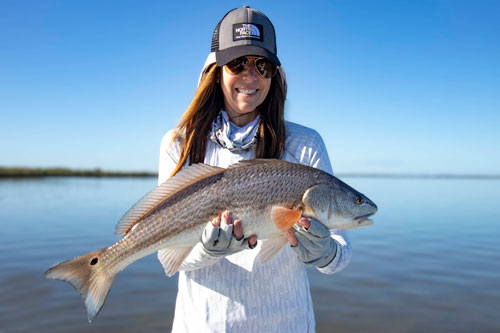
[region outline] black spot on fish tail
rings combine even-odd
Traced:
[[[56,279],[65,281],[71,284],[82,296],[87,309],[89,321],[99,313],[109,292],[109,290],[115,278],[116,273],[108,272],[103,267],[95,266],[99,260],[97,259],[108,249],[104,248],[93,252],[88,253],[74,259],[63,262],[49,269],[44,275],[50,279]]]

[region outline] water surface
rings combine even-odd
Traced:
[[[479,332],[500,331],[500,291],[498,287],[500,280],[500,180],[441,179],[346,178],[346,182],[369,196],[380,207],[373,226],[348,232],[353,248],[352,262],[343,272],[328,276],[310,268],[309,272],[318,332],[417,332],[428,331]],[[95,178],[49,177],[37,179],[0,180],[0,332],[23,331],[54,332],[112,332],[169,331],[172,323],[176,291],[177,277],[166,278],[154,254],[136,262],[119,275],[100,314],[90,325],[87,321],[85,307],[80,297],[69,284],[43,278],[43,272],[56,263],[111,244],[119,238],[113,235],[115,224],[129,207],[156,185],[155,178]]]

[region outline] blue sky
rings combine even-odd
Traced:
[[[167,1],[30,1],[0,0],[0,166],[60,166],[74,168],[100,168],[108,170],[141,170],[156,171],[160,140],[165,132],[175,126],[193,97],[200,69],[209,51],[212,32],[219,19],[229,10],[247,4],[266,13],[276,27],[279,57],[287,73],[289,92],[286,108],[286,119],[315,128],[324,137],[335,172],[469,173],[500,174],[500,25],[500,1],[310,1],[293,3],[289,1],[186,1],[171,3]]]

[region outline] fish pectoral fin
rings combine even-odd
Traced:
[[[169,277],[174,275],[178,270],[184,259],[188,256],[192,249],[191,245],[190,247],[167,247],[163,249],[158,252],[158,258],[162,263],[164,267],[165,272]]]
[[[272,206],[271,216],[272,220],[277,228],[281,230],[286,230],[290,228],[297,222],[298,222],[302,214],[302,209],[293,209],[280,206]]]
[[[263,240],[259,256],[262,263],[266,263],[270,261],[283,247],[287,243],[287,239],[285,235],[281,234],[280,236],[273,238]]]

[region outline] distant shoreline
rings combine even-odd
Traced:
[[[348,177],[371,178],[389,178],[430,179],[500,179],[500,174],[497,175],[493,174],[446,174],[442,173],[430,174],[421,174],[417,173],[413,174],[405,173],[335,173],[335,176],[342,177]]]
[[[0,179],[5,178],[28,178],[51,177],[157,177],[157,173],[144,171],[135,172],[131,171],[104,171],[100,169],[80,169],[58,168],[34,168],[12,167],[0,167]]]
[[[0,179],[11,178],[29,178],[52,177],[136,177],[140,178],[149,177],[157,177],[157,172],[139,171],[104,171],[100,169],[80,169],[58,168],[36,168],[14,167],[0,167]],[[424,179],[428,178],[441,179],[500,179],[500,174],[453,174],[437,173],[433,174],[387,173],[345,173],[339,172],[334,175],[338,177],[383,178],[405,178]]]

